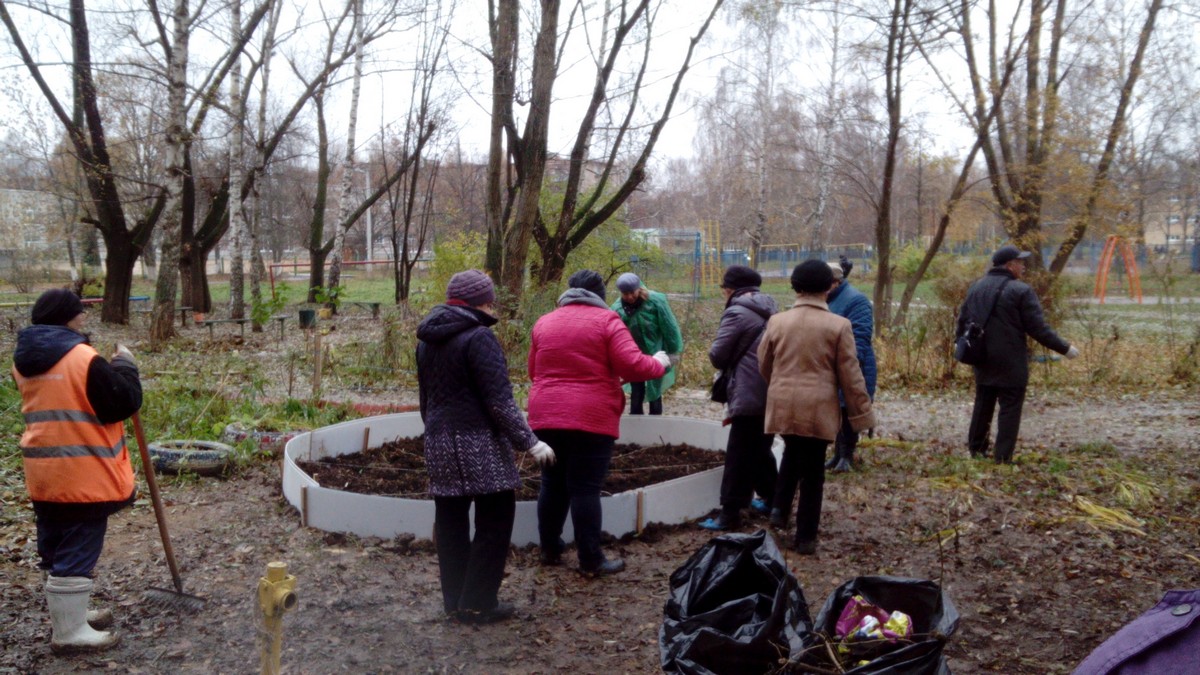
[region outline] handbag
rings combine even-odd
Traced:
[[[729,383],[732,377],[731,373],[765,329],[767,321],[765,320],[757,333],[731,362],[727,368],[717,372],[714,377],[710,392],[710,399],[715,402],[722,403],[728,403],[728,391]]]
[[[991,306],[982,323],[978,323],[969,318],[962,333],[955,338],[954,358],[961,363],[974,366],[983,364],[987,358],[984,327],[994,312],[998,299],[1011,279],[1006,279],[1000,286],[992,300]]]

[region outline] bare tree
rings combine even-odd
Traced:
[[[352,0],[354,19],[353,24],[355,49],[350,106],[348,117],[346,150],[342,173],[339,200],[338,223],[344,223],[351,207],[351,198],[355,169],[355,144],[357,129],[357,120],[363,70],[365,36],[362,0]],[[340,284],[342,258],[346,235],[349,225],[337,229],[331,254],[328,284],[330,292]]]
[[[486,265],[507,291],[511,302],[521,297],[530,238],[537,242],[541,255],[536,282],[545,285],[561,278],[569,254],[620,208],[646,177],[646,164],[667,121],[696,48],[724,1],[715,0],[677,67],[668,97],[642,137],[634,140],[657,11],[648,0],[614,0],[603,7],[599,43],[592,55],[596,67],[593,89],[575,135],[567,161],[561,208],[554,222],[546,222],[539,202],[547,166],[551,96],[559,71],[560,52],[571,35],[574,15],[560,35],[559,25],[560,0],[542,0],[529,78],[529,99],[523,132],[518,130],[515,111],[520,25],[519,0],[489,0],[493,77],[491,146],[489,156],[487,212],[489,233]],[[631,58],[632,71],[627,79],[615,78],[618,63]],[[604,137],[607,147],[597,154],[593,147]],[[585,187],[584,174],[592,172],[596,178]]]
[[[387,199],[390,217],[395,303],[406,303],[410,294],[413,271],[426,245],[434,216],[434,201],[442,162],[437,156],[429,157],[419,142],[423,130],[433,127],[440,130],[445,129],[445,117],[452,101],[447,97],[439,98],[436,87],[440,80],[447,39],[455,8],[452,3],[446,10],[440,5],[430,9],[430,17],[422,22],[417,42],[415,67],[409,97],[409,109],[399,150],[399,161],[412,156],[411,164],[401,180],[388,190]],[[384,149],[385,173],[392,173],[386,169],[387,153]]]
[[[1116,155],[1116,149],[1125,129],[1128,109],[1132,103],[1133,90],[1143,71],[1143,63],[1157,17],[1163,6],[1162,0],[1151,0],[1136,45],[1134,54],[1120,90],[1120,94],[1108,128],[1103,149],[1095,167],[1084,208],[1071,220],[1066,237],[1060,246],[1050,265],[1051,274],[1058,276],[1065,268],[1072,252],[1082,239],[1095,215],[1097,204],[1108,183],[1109,174]]]
[[[101,310],[101,320],[107,323],[126,323],[128,316],[128,298],[132,283],[133,266],[149,239],[151,231],[162,211],[166,196],[164,191],[130,224],[118,186],[118,173],[109,154],[109,144],[99,103],[92,63],[91,36],[83,0],[71,0],[65,21],[69,26],[72,43],[71,69],[73,88],[72,113],[63,105],[43,75],[39,60],[27,48],[22,34],[10,14],[8,1],[0,0],[0,16],[26,68],[68,136],[76,156],[83,167],[90,203],[82,220],[95,226],[103,238],[107,249],[104,304]]]
[[[1050,0],[1030,3],[1025,25],[1014,16],[1005,36],[1001,37],[1001,14],[994,0],[987,5],[987,59],[980,61],[975,32],[959,30],[976,105],[971,108],[975,132],[980,136],[992,191],[999,208],[1006,232],[1019,245],[1032,251],[1040,269],[1042,246],[1045,242],[1044,210],[1054,188],[1049,182],[1055,168],[1054,163],[1063,151],[1060,127],[1063,121],[1061,88],[1088,69],[1077,63],[1065,69],[1062,62],[1072,30],[1089,24],[1068,12],[1068,0]],[[1141,64],[1162,4],[1160,0],[1151,0],[1131,59],[1126,66],[1118,52],[1116,65],[1124,75],[1107,129],[1103,131],[1104,146],[1094,167],[1082,209],[1072,218],[1069,231],[1050,265],[1051,275],[1061,274],[1073,249],[1082,238],[1094,213],[1097,198],[1105,185],[1118,141],[1123,133],[1132,92],[1141,72]],[[1022,59],[1024,89],[1017,101],[1008,87],[998,87],[1006,61]],[[972,6],[964,0],[955,4],[960,22],[968,21]],[[995,108],[995,125],[979,125],[980,110]],[[1095,54],[1111,67],[1113,54]],[[1091,36],[1079,36],[1085,47]]]

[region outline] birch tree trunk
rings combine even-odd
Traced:
[[[187,0],[176,0],[173,11],[173,38],[168,66],[168,102],[166,136],[168,158],[167,167],[167,199],[161,226],[162,248],[150,336],[152,344],[156,345],[174,336],[175,297],[178,281],[178,261],[180,250],[180,224],[184,184],[186,177],[186,146],[188,139],[186,104],[190,30],[190,19]]]
[[[330,269],[326,287],[331,291],[339,284],[346,235],[353,222],[349,220],[351,209],[351,195],[355,166],[355,151],[357,116],[360,96],[365,44],[364,38],[362,0],[352,0],[354,4],[355,38],[355,50],[350,107],[347,134],[347,142],[339,195],[338,227],[335,233],[334,245],[330,257]],[[336,310],[336,304],[332,309]]]
[[[231,318],[241,319],[245,317],[242,265],[242,254],[245,244],[247,221],[240,194],[240,187],[244,181],[244,160],[245,106],[242,91],[242,79],[241,58],[233,64],[230,73],[230,113],[233,117],[230,144],[230,196],[229,203],[231,263],[236,271],[231,275],[229,312]],[[231,38],[233,45],[240,41],[241,12],[241,0],[231,0]]]
[[[750,266],[757,266],[769,225],[770,179],[771,150],[776,144],[771,136],[775,118],[774,106],[775,98],[775,58],[776,38],[780,28],[781,3],[776,1],[763,8],[757,27],[760,38],[758,48],[760,56],[755,77],[755,102],[758,116],[755,149],[756,178],[757,182],[754,227],[749,233]]]
[[[831,49],[830,62],[830,79],[825,102],[824,120],[818,129],[818,138],[816,194],[815,202],[811,217],[810,234],[811,249],[823,253],[827,244],[826,234],[828,230],[827,217],[831,200],[834,174],[833,153],[833,140],[841,125],[841,113],[837,102],[841,80],[841,3],[835,1],[831,18],[832,22],[830,40]]]

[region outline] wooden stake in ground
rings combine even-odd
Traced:
[[[314,339],[313,358],[314,356],[314,372],[312,384],[312,399],[318,400],[321,387],[322,369],[323,356],[321,345],[321,333],[320,329],[313,331]]]
[[[288,361],[288,377],[287,396],[290,400],[293,396],[293,387],[295,375],[295,368],[296,354],[290,353]]]

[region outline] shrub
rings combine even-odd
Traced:
[[[434,257],[431,271],[434,295],[444,290],[455,273],[469,269],[482,269],[484,265],[486,245],[485,235],[474,232],[462,232],[434,244]]]

